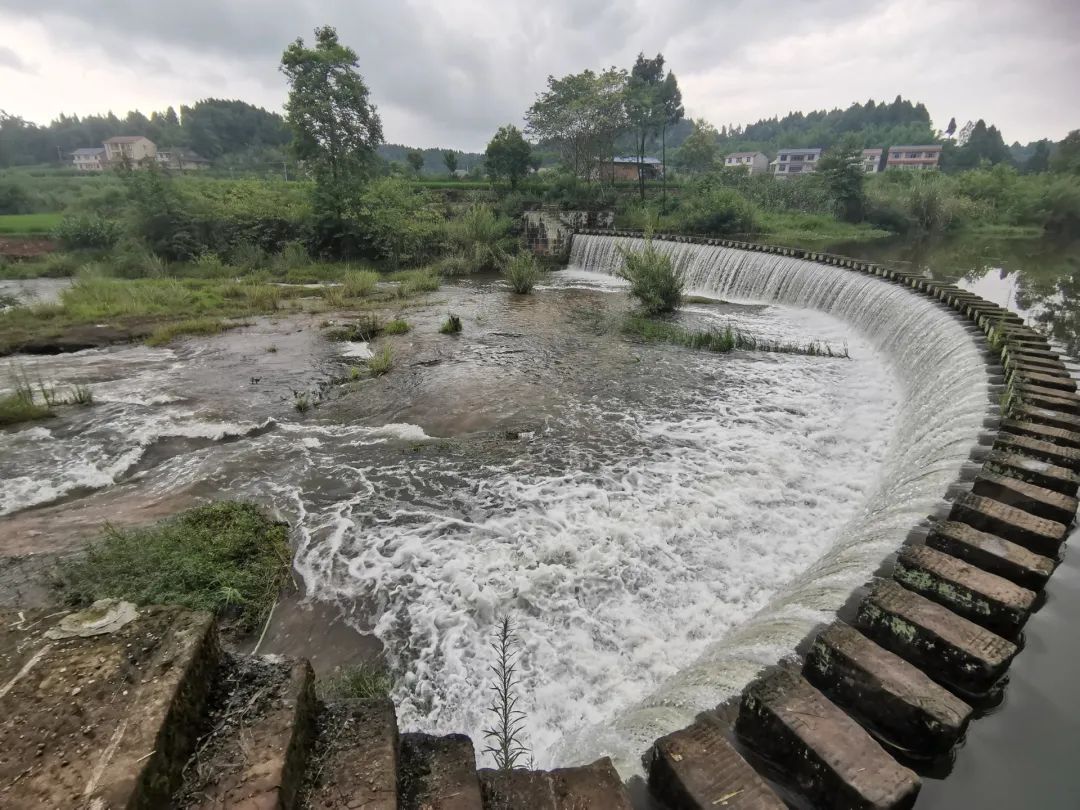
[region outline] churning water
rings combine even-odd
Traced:
[[[987,405],[987,378],[975,345],[957,320],[894,285],[849,272],[769,255],[662,242],[687,272],[691,291],[746,305],[689,305],[681,316],[692,326],[734,324],[761,337],[848,345],[851,360],[735,352],[723,356],[632,342],[590,326],[596,311],[625,308],[622,283],[612,278],[620,239],[575,237],[571,268],[555,275],[532,297],[510,297],[499,280],[465,281],[438,294],[466,323],[460,339],[437,334],[445,308],[408,313],[414,331],[393,340],[396,370],[302,416],[291,410],[289,392],[355,362],[311,328],[265,324],[167,349],[126,348],[22,361],[32,377],[72,379],[89,384],[99,405],[36,426],[0,432],[0,472],[4,477],[0,531],[62,532],[157,503],[177,508],[206,497],[250,497],[265,503],[294,526],[295,564],[308,598],[336,604],[356,627],[379,637],[393,672],[399,717],[406,728],[470,734],[483,747],[493,630],[500,614],[513,616],[522,644],[520,693],[537,766],[569,764],[610,753],[628,774],[652,739],[737,692],[761,667],[790,652],[816,622],[826,619],[939,500],[971,449]],[[70,499],[44,509],[24,509],[58,497]]]

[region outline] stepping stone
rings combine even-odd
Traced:
[[[932,680],[923,672],[900,657],[878,645],[850,626],[837,620],[818,635],[809,651],[803,671],[804,677],[876,735],[899,748],[907,750],[916,756],[936,756],[947,752],[953,747],[966,727],[972,712],[971,707]]]
[[[1054,389],[1069,393],[1075,393],[1077,389],[1076,382],[1065,372],[1060,375],[1051,374],[1026,368],[1015,368],[1015,376],[1025,383],[1048,389]]]
[[[1029,372],[1050,375],[1056,377],[1071,377],[1065,365],[1059,360],[1052,360],[1026,356],[1021,353],[1006,353],[1004,360],[1004,365],[1018,373]]]
[[[1024,403],[1043,408],[1058,410],[1075,415],[1080,414],[1080,398],[1075,395],[1049,388],[1020,383],[1017,388]]]
[[[683,810],[712,810],[717,807],[732,810],[785,810],[786,806],[767,784],[727,741],[717,723],[699,720],[692,725],[657,740],[652,748],[648,780],[650,792],[671,807]]]
[[[1080,433],[1046,424],[1041,424],[1035,421],[1024,421],[1020,419],[1006,419],[1001,424],[999,429],[1004,432],[1016,435],[1020,435],[1080,451]]]
[[[328,708],[320,722],[318,746],[316,752],[318,764],[312,783],[305,787],[304,806],[321,810],[398,810],[398,761],[399,739],[394,704],[388,699],[342,703]]]
[[[1080,417],[1070,415],[1056,410],[1041,408],[1025,404],[1019,404],[1013,411],[1011,415],[1015,419],[1049,426],[1073,433],[1080,433]]]
[[[921,669],[936,681],[965,695],[979,696],[990,692],[1001,678],[1018,649],[1015,644],[958,615],[950,610],[888,580],[881,580],[857,609],[857,625],[872,639]]]
[[[937,523],[926,538],[927,546],[971,563],[988,572],[1032,590],[1042,589],[1055,567],[1054,561],[995,535],[980,531],[966,524],[953,521]]]
[[[410,732],[401,736],[401,768],[400,787],[403,810],[483,810],[483,806],[473,744],[468,736],[457,734],[440,737]]]
[[[999,474],[1013,476],[1045,488],[1073,497],[1080,488],[1080,475],[1066,468],[1013,452],[996,451],[989,453],[983,469]]]
[[[966,523],[979,530],[995,534],[1045,556],[1056,558],[1066,535],[1067,527],[1063,524],[1047,520],[988,498],[971,494],[964,494],[955,499],[949,519]]]
[[[1007,351],[1009,355],[1031,361],[1039,360],[1044,361],[1056,361],[1060,362],[1061,358],[1059,354],[1047,347],[1037,348],[1017,345],[1007,347]]]
[[[314,676],[308,661],[272,662],[257,658],[242,658],[224,666],[230,676],[218,688],[230,689],[230,696],[210,718],[213,732],[199,742],[198,766],[187,768],[187,780],[173,804],[188,810],[216,810],[227,808],[238,810],[271,810],[294,807],[313,740],[317,709],[313,685]]]
[[[975,480],[972,491],[975,495],[987,497],[1046,519],[1058,522],[1067,526],[1071,524],[1080,505],[1076,498],[1026,482],[1014,477],[1001,475],[985,470]]]
[[[751,747],[776,766],[781,777],[814,806],[844,808],[900,809],[913,807],[921,782],[913,772],[897,763],[863,728],[800,675],[784,670],[775,670],[753,683],[744,691],[736,726],[737,733]]]
[[[1056,466],[1065,467],[1076,472],[1080,472],[1080,449],[1067,446],[1060,446],[1049,441],[1045,441],[1025,436],[1006,432],[999,434],[993,449],[1001,449],[1007,452],[1015,452],[1047,462]]]
[[[485,810],[587,810],[633,810],[629,797],[610,759],[606,757],[586,766],[542,771],[515,770],[506,772],[484,769],[479,772]]]
[[[905,546],[899,554],[893,578],[905,587],[1006,638],[1014,638],[1028,618],[1035,602],[1036,594],[1003,578],[985,571],[960,559],[926,546]]]
[[[213,616],[174,607],[138,608],[115,600],[104,600],[77,614],[42,611],[0,611],[0,785],[0,808],[87,808],[166,807],[180,783],[182,768],[194,749],[220,655]]]

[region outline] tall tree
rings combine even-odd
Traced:
[[[651,59],[646,58],[643,53],[639,53],[628,79],[626,94],[626,107],[628,120],[634,132],[635,144],[635,153],[638,163],[638,179],[640,199],[644,200],[645,194],[644,160],[648,143],[659,135],[664,117],[663,101],[661,95],[664,78],[664,58],[662,53]]]
[[[500,128],[489,143],[485,153],[487,170],[493,180],[507,179],[515,189],[518,183],[529,171],[531,152],[531,147],[518,128],[512,125],[507,125]]]
[[[626,72],[613,68],[598,74],[589,70],[559,78],[548,76],[548,89],[540,95],[526,113],[527,131],[541,142],[553,144],[559,151],[563,165],[580,177],[594,177],[601,161],[612,158],[616,136],[626,128],[625,92]]]
[[[952,117],[950,120],[945,132],[946,135],[951,138],[957,130],[957,123],[955,117]]]
[[[306,161],[312,168],[317,184],[317,200],[322,208],[340,220],[346,213],[350,196],[355,196],[356,186],[366,178],[373,161],[375,148],[382,140],[381,120],[369,98],[369,91],[359,71],[356,52],[340,43],[335,28],[326,26],[315,29],[315,45],[309,49],[300,37],[286,49],[282,56],[281,69],[290,84],[289,96],[285,106],[287,122],[293,133],[293,150],[297,158]]]
[[[406,161],[412,170],[419,175],[424,165],[424,155],[420,150],[414,149],[409,149],[406,154]]]
[[[450,151],[446,151],[443,155],[443,161],[448,173],[451,177],[455,176],[458,166],[458,160],[457,153]]]
[[[1050,142],[1044,139],[1037,142],[1030,158],[1024,163],[1023,168],[1024,172],[1028,174],[1035,174],[1045,172],[1049,170],[1050,162]]]
[[[1056,149],[1050,162],[1050,168],[1056,172],[1080,175],[1080,129],[1069,132],[1065,138],[1057,144]]]
[[[835,202],[840,216],[848,222],[860,222],[863,217],[865,196],[864,191],[865,173],[863,167],[861,145],[855,137],[849,136],[839,144],[829,149],[818,162],[816,171],[824,178],[825,184]]]
[[[677,156],[677,163],[679,167],[690,173],[701,173],[709,171],[714,167],[717,155],[717,141],[719,134],[713,126],[703,119],[698,119],[693,122],[693,130],[679,148]]]

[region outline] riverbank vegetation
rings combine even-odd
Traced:
[[[286,525],[274,522],[253,504],[227,501],[196,507],[151,526],[124,530],[107,526],[99,539],[91,543],[83,555],[59,567],[54,582],[67,604],[84,607],[101,598],[120,598],[140,604],[177,604],[193,609],[210,611],[230,622],[241,635],[255,631],[268,615],[281,590],[289,581],[290,556]]]

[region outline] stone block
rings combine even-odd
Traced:
[[[1076,498],[1048,489],[1036,485],[1011,476],[1000,475],[984,469],[973,484],[973,494],[989,498],[1043,518],[1063,524],[1067,526],[1071,524],[1080,505]]]
[[[970,525],[979,530],[998,535],[1042,555],[1055,558],[1065,538],[1067,527],[1062,524],[1039,517],[988,498],[971,494],[964,494],[955,499],[949,518]]]
[[[1055,568],[1055,562],[1050,558],[1036,554],[1023,547],[992,534],[982,532],[966,524],[952,521],[937,523],[926,538],[927,546],[967,561],[985,570],[1031,590],[1038,590],[1043,587]]]

